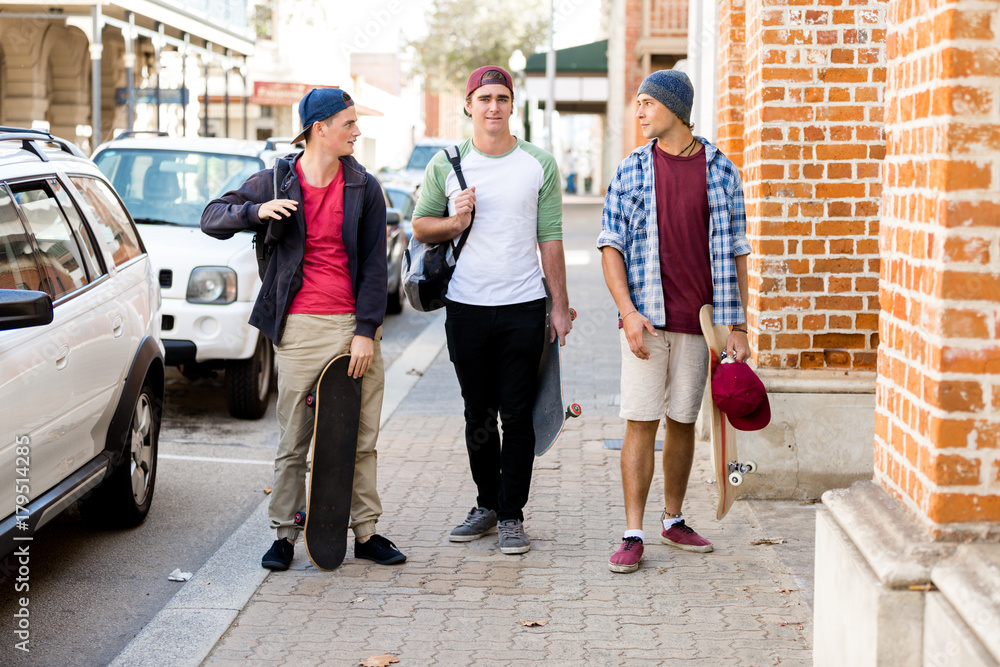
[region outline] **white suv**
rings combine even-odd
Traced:
[[[149,511],[155,484],[158,436],[164,393],[163,347],[159,339],[160,295],[143,242],[122,203],[102,173],[75,146],[43,132],[0,127],[0,402],[3,412],[0,431],[0,554],[8,553],[75,500],[90,524],[128,526],[140,523]]]
[[[216,369],[224,369],[228,411],[236,418],[258,419],[266,413],[272,384],[273,348],[270,341],[247,323],[261,284],[250,232],[242,232],[223,242],[200,232],[200,215],[209,201],[227,191],[238,188],[248,176],[272,164],[276,152],[264,143],[210,138],[175,138],[134,133],[99,146],[92,158],[113,184],[139,227],[150,250],[150,257],[164,297],[162,329],[167,365],[178,366],[186,377],[197,377]]]

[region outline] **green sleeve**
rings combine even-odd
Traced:
[[[532,144],[523,141],[519,141],[521,148],[534,157],[541,165],[543,172],[543,183],[538,195],[538,211],[537,238],[538,242],[562,240],[562,209],[561,182],[556,161],[551,154]]]
[[[426,168],[423,183],[420,190],[419,198],[412,215],[413,218],[424,217],[447,217],[448,198],[446,192],[446,180],[452,168],[443,149],[431,159]]]

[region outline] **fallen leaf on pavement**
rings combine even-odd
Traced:
[[[921,585],[910,585],[909,588],[910,591],[916,591],[929,592],[938,590],[936,586],[932,583],[928,583]]]
[[[410,375],[421,376],[423,375],[423,372],[415,368],[408,370],[406,374]]]
[[[796,591],[798,589],[781,588],[783,589],[778,589],[777,592],[784,594],[789,594],[792,592]]]
[[[398,659],[388,654],[381,654],[383,655],[371,656],[365,661],[359,664],[362,667],[386,667],[393,663],[399,663]]]
[[[785,540],[785,538],[772,538],[768,539],[764,539],[752,541],[750,544],[751,546],[768,545],[775,545],[782,544]]]
[[[364,601],[365,599],[366,598],[360,597],[353,600],[352,599],[352,604],[355,603],[359,603]]]
[[[543,621],[533,620],[526,620],[522,619],[520,622],[522,626],[527,627],[539,627],[547,625],[547,621],[541,620]]]
[[[822,504],[821,498],[809,498],[798,504],[803,505]]]
[[[270,486],[266,488],[262,491],[267,495],[269,495],[272,491],[273,487],[270,487]]]

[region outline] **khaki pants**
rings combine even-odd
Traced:
[[[305,404],[306,396],[313,391],[324,368],[335,357],[349,352],[356,324],[354,315],[318,315],[294,314],[288,316],[280,345],[275,347],[278,367],[278,390],[277,413],[280,438],[275,463],[273,487],[269,507],[270,524],[280,538],[295,540],[302,530],[294,524],[295,512],[306,509],[306,486],[307,460],[314,428],[313,410]],[[351,527],[358,538],[375,533],[375,525],[383,510],[376,489],[377,442],[384,387],[384,369],[380,346],[382,332],[380,327],[375,334],[373,362],[362,379],[362,401],[351,505]]]

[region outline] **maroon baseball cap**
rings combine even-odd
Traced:
[[[764,385],[748,364],[728,359],[719,365],[712,376],[712,393],[715,404],[728,418],[731,424],[737,429],[743,431],[753,431],[762,429],[769,424],[771,417],[769,402]]]
[[[513,85],[511,76],[504,68],[493,66],[485,66],[477,69],[471,73],[468,79],[467,84],[466,98],[468,98],[475,90],[484,85],[495,84],[505,85],[511,92],[512,100],[513,98]]]

